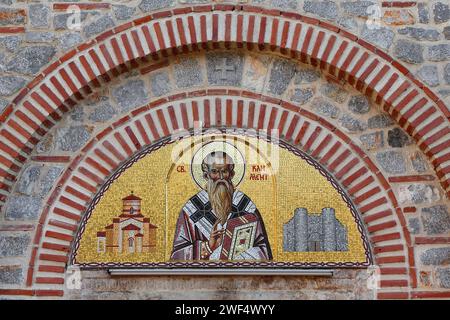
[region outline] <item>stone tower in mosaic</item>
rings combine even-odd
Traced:
[[[296,208],[294,215],[283,227],[283,247],[284,251],[293,252],[320,251],[348,251],[347,229],[335,216],[335,210],[332,208],[323,208],[320,214],[313,213],[309,214],[306,208]]]

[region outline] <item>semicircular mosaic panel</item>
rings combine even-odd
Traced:
[[[94,199],[85,216],[72,252],[71,263],[83,267],[128,267],[168,268],[211,267],[235,268],[246,267],[279,268],[327,267],[364,267],[371,263],[369,248],[361,222],[348,196],[324,169],[302,152],[282,142],[265,137],[215,132],[197,137],[193,135],[175,141],[165,140],[149,147],[131,159],[113,174]]]

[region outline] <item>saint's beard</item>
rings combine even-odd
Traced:
[[[228,215],[231,211],[232,207],[232,201],[234,190],[233,184],[227,180],[219,180],[215,181],[208,179],[206,188],[212,208],[217,216],[219,220],[222,225],[226,222]]]

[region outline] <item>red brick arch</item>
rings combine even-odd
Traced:
[[[93,88],[102,86],[114,77],[138,64],[141,59],[152,59],[205,49],[209,50],[234,47],[265,51],[276,51],[283,55],[314,66],[332,78],[347,82],[361,92],[376,100],[393,119],[412,136],[431,160],[448,198],[450,191],[449,112],[445,105],[429,88],[419,81],[402,65],[384,52],[354,35],[328,23],[294,13],[239,5],[208,5],[182,8],[154,13],[110,30],[70,51],[46,68],[20,92],[0,117],[0,202],[4,203],[22,166],[27,160],[34,147],[61,118],[64,113],[89,94]],[[358,162],[367,166],[368,184],[375,183],[380,185],[369,190],[370,199],[379,194],[384,195],[371,204],[375,209],[387,202],[396,212],[382,210],[369,215],[365,219],[369,226],[369,232],[388,232],[370,237],[378,255],[375,263],[384,266],[384,288],[394,288],[380,293],[379,298],[407,298],[416,281],[413,250],[404,218],[389,184],[373,162],[344,134],[326,121],[286,102],[248,92],[239,92],[240,96],[279,104],[279,110],[296,110],[299,114],[320,125],[304,128],[315,137],[330,129],[331,139],[341,139],[338,148],[343,146],[356,154],[342,153],[343,160],[358,156]],[[74,232],[77,224],[67,222],[77,217],[69,215],[61,220],[52,218],[54,213],[53,204],[61,190],[59,186],[53,193],[40,219],[32,254],[27,284],[36,288],[35,294],[62,295],[62,290],[51,291],[52,286],[62,285],[64,281],[61,277],[43,277],[38,272],[61,274],[65,268],[42,263],[48,261],[66,263],[68,247],[45,240],[59,237],[71,241],[72,236],[46,229],[50,226]],[[78,166],[83,157],[102,136],[97,136],[74,160],[63,178],[67,178]],[[64,208],[75,206],[79,209],[86,208],[65,198]],[[72,190],[85,203],[91,198]],[[134,112],[121,121],[127,121],[140,113],[143,109]],[[107,130],[115,131],[123,126],[120,121]],[[344,172],[337,172],[331,166],[330,171],[343,176],[337,179],[343,183]],[[368,199],[358,195],[356,199],[365,205]],[[59,251],[62,255],[46,254],[45,250]],[[218,92],[214,94],[233,94],[238,91]],[[91,193],[95,192],[92,186],[84,185]],[[350,192],[359,189],[349,184]],[[313,127],[322,130],[310,132]],[[314,145],[307,142],[301,147]],[[131,151],[137,145],[131,143]],[[384,223],[376,224],[381,218]],[[214,95],[210,91],[203,94]]]
[[[279,129],[281,139],[308,154],[325,168],[350,195],[365,225],[376,264],[380,267],[381,275],[379,298],[408,298],[410,289],[415,287],[416,278],[412,244],[403,214],[388,181],[364,151],[352,142],[348,136],[323,118],[287,102],[245,91],[216,88],[173,95],[150,103],[129,113],[102,131],[88,143],[74,159],[60,178],[41,215],[30,262],[27,285],[54,295],[63,296],[64,273],[80,222],[87,208],[98,190],[124,161],[138,153],[144,148],[170,135],[175,129],[194,130],[194,122],[199,121],[207,127],[227,127],[263,130]]]

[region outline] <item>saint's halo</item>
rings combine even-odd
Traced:
[[[203,144],[195,153],[192,159],[191,166],[191,175],[197,186],[204,190],[207,182],[203,176],[201,165],[206,156],[213,152],[218,152],[220,151],[225,153],[233,159],[234,165],[235,174],[232,180],[234,186],[237,187],[241,182],[244,176],[245,172],[245,160],[242,154],[238,148],[234,145],[226,141],[218,141],[216,140]]]

